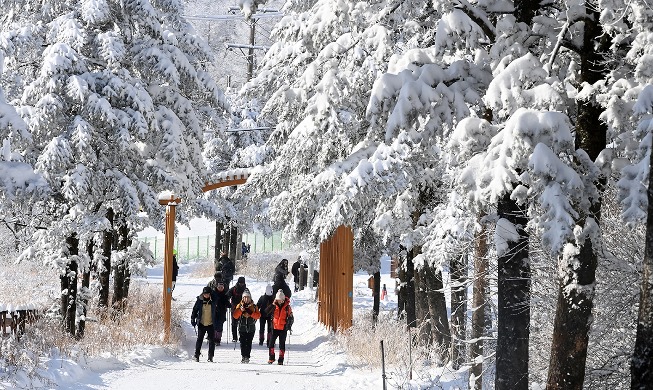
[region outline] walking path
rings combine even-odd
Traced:
[[[176,300],[172,304],[182,306],[184,313],[182,351],[173,356],[158,352],[158,356],[148,356],[148,350],[144,352],[139,364],[130,364],[126,369],[106,371],[73,389],[136,389],[140,390],[187,389],[209,389],[214,387],[226,390],[233,389],[243,390],[248,389],[282,390],[301,389],[377,389],[382,387],[380,374],[353,368],[346,360],[345,354],[336,350],[333,344],[329,342],[328,332],[317,322],[316,304],[311,298],[312,291],[306,290],[293,295],[292,304],[296,320],[287,344],[284,365],[267,364],[268,352],[267,347],[258,345],[258,327],[249,364],[242,364],[239,347],[232,342],[224,343],[228,335],[231,342],[230,326],[225,322],[222,346],[216,347],[213,363],[207,361],[208,342],[204,342],[199,363],[192,359],[196,337],[194,330],[189,323],[191,309],[196,297],[209,280],[193,278],[181,268],[174,294]],[[247,285],[255,302],[265,290],[266,283],[248,280]],[[154,271],[148,274],[147,282],[161,285],[161,276]],[[275,349],[278,357],[278,342]]]

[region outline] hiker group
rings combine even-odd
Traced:
[[[223,251],[220,258],[216,261],[214,278],[204,287],[193,308],[191,316],[191,325],[197,328],[197,338],[194,357],[199,362],[201,347],[205,336],[209,339],[208,361],[212,363],[216,346],[221,346],[225,322],[229,319],[231,323],[231,335],[234,343],[240,340],[241,363],[249,363],[253,340],[256,332],[256,323],[259,322],[259,346],[265,342],[269,350],[268,364],[278,363],[283,366],[288,332],[292,332],[294,318],[290,303],[291,291],[285,279],[288,274],[288,260],[284,259],[276,266],[273,279],[273,285],[268,285],[264,293],[254,305],[251,293],[243,276],[239,277],[235,285],[230,287],[235,268],[230,258]],[[279,339],[279,355],[277,360],[274,346]]]

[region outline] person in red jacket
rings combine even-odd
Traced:
[[[279,339],[279,355],[278,364],[283,366],[285,351],[285,344],[288,332],[291,328],[294,321],[293,313],[291,308],[289,299],[285,295],[282,290],[278,290],[274,302],[270,311],[274,310],[272,315],[273,333],[268,346],[269,348],[269,358],[268,363],[271,364],[275,362],[275,344],[278,337]]]
[[[250,290],[246,288],[242,294],[242,300],[235,308],[233,312],[233,318],[237,320],[240,336],[241,355],[242,357],[241,363],[249,363],[252,346],[252,342],[254,337],[256,323],[260,316],[261,315],[256,305],[252,300]]]

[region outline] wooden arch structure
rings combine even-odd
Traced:
[[[183,200],[174,196],[174,194],[164,194],[159,200],[159,205],[166,205],[165,230],[164,257],[163,288],[163,307],[164,329],[164,338],[166,342],[169,340],[171,321],[172,279],[172,275],[174,239],[176,212],[176,206]],[[201,188],[204,193],[219,188],[241,185],[246,183],[249,171],[245,169],[239,169],[237,170],[222,172],[214,183],[207,183]]]

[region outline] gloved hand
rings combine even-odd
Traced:
[[[191,319],[191,325],[194,327],[196,327],[197,323],[197,320],[195,319]]]

